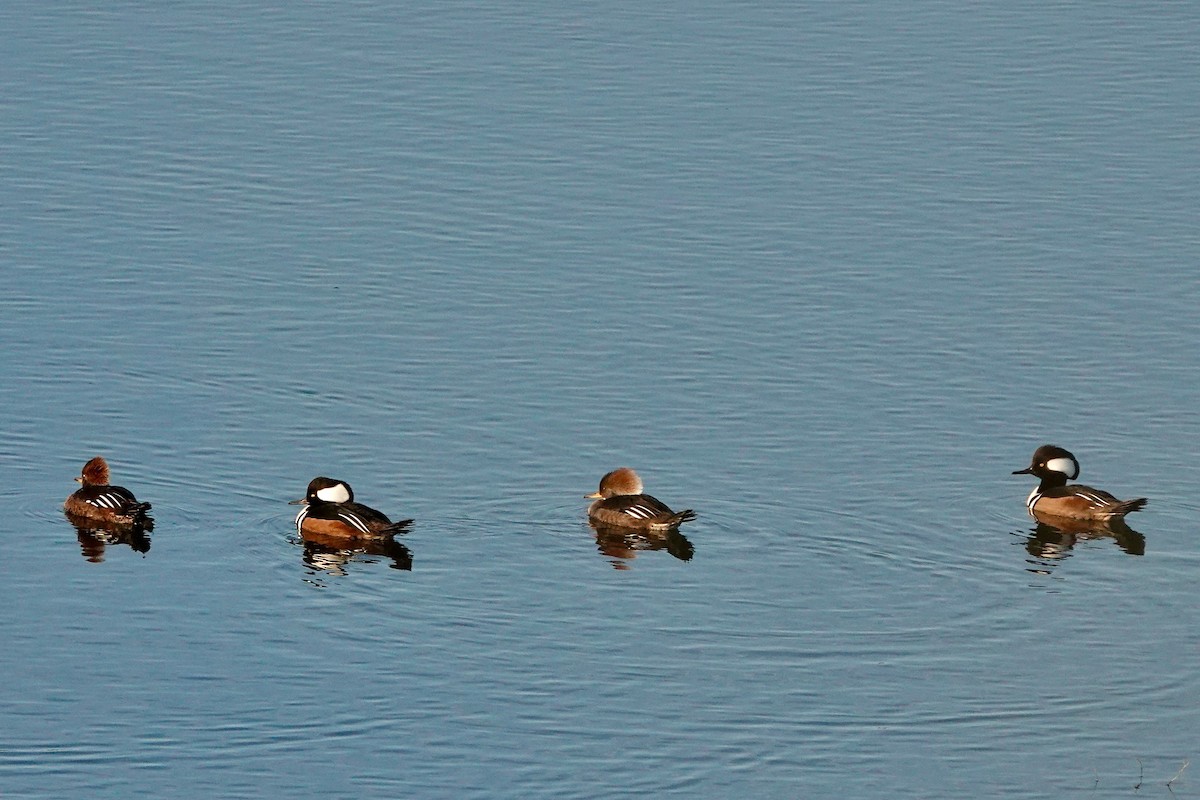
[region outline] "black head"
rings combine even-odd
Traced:
[[[1080,471],[1077,459],[1066,449],[1053,445],[1043,445],[1034,452],[1030,466],[1021,470],[1014,471],[1013,474],[1031,474],[1042,479],[1059,479],[1063,481],[1077,479]]]
[[[350,486],[342,481],[325,477],[316,477],[309,483],[305,498],[291,502],[290,504],[308,504],[324,502],[329,503],[344,503],[353,501],[353,492]]]

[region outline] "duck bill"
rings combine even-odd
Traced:
[[[595,493],[584,495],[584,499],[602,499],[603,496],[598,492]]]
[[[308,502],[307,498],[302,498],[295,500],[287,502],[290,505],[296,505],[307,504]]]
[[[1012,472],[1013,475],[1026,474],[1032,474],[1032,467],[1028,467],[1024,469],[1018,470]]]

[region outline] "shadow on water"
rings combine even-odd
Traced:
[[[349,574],[350,565],[354,563],[370,564],[377,563],[380,557],[390,560],[389,568],[411,572],[413,560],[412,551],[404,544],[389,537],[379,539],[355,541],[351,544],[341,537],[327,537],[307,533],[302,537],[291,537],[290,542],[303,548],[302,563],[307,569],[335,576],[345,576]]]
[[[629,562],[636,558],[639,552],[665,550],[672,556],[682,561],[690,561],[695,553],[694,545],[677,529],[661,532],[640,531],[613,526],[603,525],[588,521],[595,535],[598,551],[612,561],[612,566],[616,569],[624,570],[632,568]]]
[[[147,518],[145,525],[136,525],[108,523],[63,513],[75,529],[84,559],[92,563],[102,563],[105,559],[105,552],[108,547],[118,545],[128,545],[133,551],[143,554],[147,553],[151,544],[149,533],[153,528],[153,519]]]
[[[1071,556],[1076,543],[1089,540],[1112,539],[1119,548],[1128,555],[1141,556],[1145,554],[1146,539],[1144,535],[1133,529],[1122,519],[1116,519],[1105,522],[1045,517],[1035,517],[1038,523],[1027,532],[1024,546],[1031,558],[1027,560],[1030,565],[1027,569],[1032,572],[1048,574],[1056,564]]]

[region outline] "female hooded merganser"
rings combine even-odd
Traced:
[[[298,533],[302,536],[306,533],[322,536],[345,538],[378,538],[389,537],[401,532],[413,522],[412,518],[393,523],[384,513],[353,501],[353,490],[345,482],[325,477],[316,477],[309,483],[306,496],[289,504],[305,504],[305,508],[300,511],[295,520]]]
[[[103,457],[97,456],[88,461],[82,469],[81,476],[73,479],[82,486],[66,499],[63,510],[69,515],[112,525],[133,526],[151,529],[154,521],[147,514],[151,507],[150,503],[139,502],[130,491],[122,487],[109,484],[109,468]]]
[[[662,502],[644,493],[641,479],[633,469],[623,467],[608,473],[601,479],[598,492],[584,496],[595,501],[588,509],[589,518],[595,522],[606,525],[652,531],[668,531],[696,518],[696,514],[690,509],[678,512],[674,512]]]
[[[1031,474],[1041,479],[1039,486],[1031,492],[1026,503],[1030,514],[1100,521],[1118,520],[1126,514],[1142,509],[1148,501],[1144,498],[1122,501],[1104,491],[1082,485],[1066,485],[1068,479],[1077,479],[1080,470],[1078,462],[1069,451],[1055,445],[1043,445],[1034,452],[1030,466],[1012,474]]]

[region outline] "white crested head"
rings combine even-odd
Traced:
[[[1045,469],[1051,471],[1061,473],[1071,480],[1078,478],[1079,472],[1079,466],[1077,461],[1071,456],[1067,455],[1049,459],[1045,463]]]
[[[1029,467],[1024,470],[1018,470],[1013,474],[1032,474],[1044,480],[1056,481],[1060,475],[1063,480],[1073,480],[1079,477],[1080,470],[1078,461],[1070,451],[1056,445],[1043,445],[1035,450]]]
[[[335,503],[343,503],[347,502],[351,499],[352,495],[346,484],[338,482],[332,485],[317,490],[315,494],[316,498],[324,502]]]

